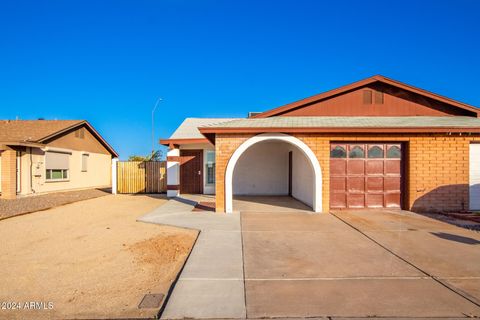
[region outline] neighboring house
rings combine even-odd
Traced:
[[[168,195],[173,196],[183,193],[216,193],[216,211],[229,212],[234,211],[232,195],[289,195],[310,206],[316,212],[326,212],[332,209],[359,208],[400,208],[417,211],[448,211],[480,209],[480,128],[479,109],[382,76],[376,76],[243,119],[186,119],[170,138],[159,142],[169,147],[167,159],[167,173]]]
[[[87,121],[71,120],[0,120],[1,198],[8,199],[34,194],[80,189],[111,186],[111,169],[112,157],[119,157],[115,151]]]

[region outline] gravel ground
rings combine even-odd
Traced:
[[[0,268],[2,272],[0,283],[0,302],[14,302],[8,307],[0,310],[0,319],[135,319],[154,318],[158,313],[158,307],[139,309],[138,306],[146,294],[166,294],[184,263],[197,236],[198,231],[137,222],[137,218],[167,202],[166,196],[158,195],[109,195],[0,221]],[[51,303],[51,308],[25,308],[25,302]]]
[[[100,197],[109,194],[107,191],[98,189],[87,189],[89,190],[72,191],[30,196],[11,200],[0,199],[0,219],[6,218],[27,213],[43,210],[75,202]]]
[[[469,220],[457,219],[457,218],[441,214],[429,213],[431,214],[422,214],[428,217],[442,221],[451,224],[467,229],[474,231],[480,232],[480,223],[471,221]]]

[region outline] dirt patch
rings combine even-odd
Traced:
[[[64,192],[59,192],[41,195],[36,195],[10,200],[0,199],[0,219],[6,218],[47,209],[79,201],[86,200],[108,195],[107,190],[95,189],[89,189],[85,190]]]
[[[134,244],[129,247],[129,251],[133,254],[135,263],[142,267],[142,271],[150,273],[152,282],[157,283],[167,280],[173,282],[179,270],[178,261],[184,261],[191,249],[196,237],[195,233],[191,234],[184,234],[183,232],[178,234],[163,234]],[[158,265],[162,265],[162,269],[158,270]],[[162,288],[162,293],[166,294],[166,290]]]
[[[52,303],[53,309],[29,310],[0,310],[0,319],[23,319],[27,318],[44,319],[120,318],[154,317],[157,309],[138,309],[138,305],[146,294],[166,293],[185,261],[198,234],[193,230],[135,222],[138,217],[149,212],[167,201],[164,197],[141,195],[109,195],[104,197],[78,202],[64,206],[0,221],[0,267],[2,271],[2,282],[0,286],[0,301]]]

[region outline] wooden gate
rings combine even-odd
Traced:
[[[166,161],[120,161],[117,165],[117,193],[157,193],[166,192],[167,188],[166,173]]]

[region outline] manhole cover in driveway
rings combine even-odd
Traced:
[[[148,308],[159,308],[164,297],[164,294],[146,294],[138,306],[139,309]]]

